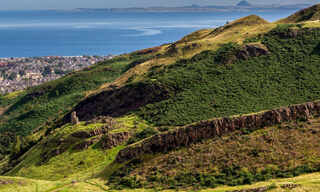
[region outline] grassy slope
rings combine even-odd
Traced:
[[[273,179],[269,181],[265,182],[261,182],[250,185],[246,185],[233,187],[227,186],[221,186],[215,189],[211,189],[199,190],[201,192],[223,192],[233,190],[237,190],[255,188],[259,187],[268,186],[275,184],[277,188],[268,191],[273,192],[283,192],[288,191],[280,187],[284,184],[299,184],[303,185],[299,187],[290,191],[294,192],[307,191],[317,191],[320,186],[319,179],[320,181],[320,173],[313,173],[311,174],[307,174],[292,178],[282,179]],[[0,177],[0,180],[7,180],[5,179],[14,180],[19,180],[23,181],[23,184],[14,184],[1,186],[0,190],[4,192],[14,192],[18,191],[31,192],[40,192],[51,191],[55,189],[61,188],[63,186],[61,182],[34,180],[22,178],[12,177]],[[63,189],[59,192],[77,192],[92,191],[101,192],[105,191],[109,188],[103,185],[103,181],[95,179],[92,179],[85,182],[78,182],[74,185]],[[120,190],[123,192],[153,192],[155,189],[127,189],[125,190]],[[162,190],[165,192],[172,192],[177,190]],[[108,190],[111,191],[116,191],[114,190]],[[182,192],[183,190],[179,190]]]
[[[259,17],[255,16],[249,16],[237,20],[217,29],[210,29],[197,31],[188,35],[175,43],[174,44],[177,50],[173,52],[170,48],[172,44],[161,47],[163,48],[157,53],[163,56],[159,56],[147,62],[141,64],[129,70],[115,81],[114,83],[120,86],[124,86],[128,80],[130,78],[134,77],[132,82],[136,82],[148,78],[148,73],[150,73],[150,69],[157,66],[164,67],[162,66],[170,65],[181,59],[185,59],[190,58],[195,55],[205,50],[216,50],[223,45],[229,42],[237,42],[241,44],[245,39],[256,36],[261,33],[264,33],[276,27],[276,24],[269,23]],[[250,25],[246,25],[252,22],[253,18],[259,21],[258,22],[254,22]]]
[[[319,21],[320,17],[320,4],[318,4],[311,7],[301,10],[290,16],[286,18],[281,19],[275,22],[281,24],[295,23],[299,23],[311,21]]]
[[[8,183],[5,185],[1,185],[0,187],[0,191],[5,192],[14,192],[18,191],[31,192],[41,192],[50,191],[54,189],[62,187],[62,183],[61,182],[57,182],[47,181],[37,180],[27,179],[19,177],[10,177],[0,176],[0,181],[5,181]]]
[[[313,173],[311,174],[305,174],[297,177],[282,179],[272,179],[268,181],[264,182],[259,182],[251,185],[233,186],[220,186],[214,189],[209,189],[197,190],[200,192],[223,192],[237,190],[256,188],[260,187],[264,187],[274,185],[276,186],[276,188],[268,190],[270,192],[284,192],[289,190],[287,189],[282,189],[281,186],[285,184],[298,184],[303,185],[289,191],[293,192],[310,191],[318,191],[320,184],[319,179],[320,181],[320,173]],[[69,187],[62,191],[69,192],[78,192],[82,191],[86,188],[95,187],[93,191],[106,191],[96,186],[104,187],[103,182],[93,179],[85,183],[76,184],[75,186]],[[153,192],[155,189],[125,189],[121,192]],[[177,190],[160,190],[166,192],[172,192]],[[119,190],[110,190],[108,191],[115,192]],[[191,190],[178,190],[184,192]],[[90,183],[95,185],[90,187]]]
[[[94,172],[111,163],[120,149],[121,149],[125,146],[121,145],[111,150],[102,151],[98,145],[92,145],[86,150],[72,150],[73,147],[83,141],[101,137],[102,136],[97,136],[87,139],[80,139],[72,137],[70,134],[81,131],[90,131],[101,127],[103,124],[100,123],[96,124],[84,125],[84,121],[81,124],[74,126],[68,124],[60,128],[56,129],[46,138],[41,141],[24,155],[19,158],[21,162],[5,175],[10,176],[18,176],[28,178],[47,180],[60,180],[64,178],[69,181],[73,179],[78,180],[84,179]],[[111,131],[107,134],[117,133],[126,131],[129,132],[139,132],[148,126],[143,123],[137,123],[139,119],[133,116],[127,116],[127,117],[115,119],[118,123],[112,126],[117,127],[121,127]],[[56,156],[50,157],[41,165],[39,163],[45,159],[40,155],[45,152],[47,153],[56,149],[63,149],[64,147],[66,151]],[[58,142],[62,139],[64,144],[59,145],[53,144]],[[49,143],[49,145],[45,147],[44,143]],[[71,140],[73,143],[69,144]]]

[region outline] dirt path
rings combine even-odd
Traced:
[[[65,188],[72,186],[74,184],[71,184],[67,185],[58,189],[56,189],[49,192],[57,192]]]
[[[72,186],[77,183],[86,181],[86,180],[90,178],[89,176],[88,178],[84,178],[86,179],[81,180],[78,182],[76,182],[72,184],[72,183],[68,185],[66,185],[58,189],[56,189],[49,192],[57,192],[68,187]]]

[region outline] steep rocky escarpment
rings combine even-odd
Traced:
[[[150,103],[158,102],[162,100],[168,99],[170,96],[170,89],[158,82],[147,81],[149,82],[142,82],[135,84],[128,85],[123,87],[105,91],[89,97],[80,102],[75,108],[74,111],[76,111],[78,118],[83,121],[97,117],[102,115],[105,116],[119,117],[130,110],[137,109],[146,105]],[[70,122],[70,113],[64,117],[64,123]]]
[[[131,145],[120,151],[115,160],[120,163],[136,158],[144,154],[151,154],[157,152],[162,152],[170,150],[180,146],[186,146],[204,139],[208,139],[223,135],[245,127],[252,129],[258,129],[264,126],[271,126],[283,122],[300,118],[307,118],[314,114],[318,114],[320,111],[320,101],[312,102],[296,105],[292,105],[287,107],[283,107],[262,112],[250,115],[220,118],[201,122],[194,125],[191,125],[163,133],[159,133],[136,144]]]

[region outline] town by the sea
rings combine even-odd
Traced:
[[[290,11],[270,12],[161,12],[119,12],[97,11],[0,11],[0,58],[22,57],[61,56],[102,55],[129,53],[136,50],[160,45],[176,41],[188,34],[199,29],[219,27],[238,18],[252,14],[258,15],[271,22],[287,16],[295,12],[295,10]]]

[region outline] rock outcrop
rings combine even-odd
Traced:
[[[105,116],[99,116],[99,117],[89,120],[85,122],[85,125],[100,123],[103,123],[111,125],[115,123],[115,119],[111,117]]]
[[[74,125],[75,125],[79,124],[79,120],[77,116],[76,117],[76,113],[74,110],[71,114],[71,124]]]
[[[120,145],[125,142],[130,138],[130,133],[126,132],[119,132],[121,133],[109,134],[105,135],[100,141],[101,141],[100,146],[101,146],[103,150],[110,149],[119,145]]]
[[[85,150],[87,149],[92,145],[98,142],[100,140],[97,138],[96,138],[89,140],[85,140],[79,143],[73,147],[73,150]]]
[[[89,132],[85,131],[83,131],[75,132],[71,134],[73,137],[80,138],[90,138],[98,135],[102,135],[108,132],[108,130],[102,129],[96,129]]]
[[[257,188],[246,189],[231,191],[226,191],[229,192],[264,192],[268,190],[270,188],[266,187],[259,187]]]
[[[253,129],[258,129],[265,126],[271,126],[283,122],[300,118],[309,118],[313,114],[319,114],[320,110],[320,101],[313,102],[274,109],[250,115],[228,117],[215,119],[201,122],[196,124],[183,127],[168,131],[163,133],[159,133],[140,142],[129,146],[121,150],[116,157],[116,162],[122,163],[140,156],[144,154],[151,154],[157,152],[164,152],[180,146],[188,146],[191,144],[196,143],[204,139],[209,139],[226,134],[245,127]]]
[[[243,60],[247,60],[252,57],[258,57],[263,55],[267,55],[270,54],[270,53],[267,47],[261,44],[256,43],[254,44],[247,44],[238,51],[238,58],[242,59]]]
[[[286,189],[290,189],[290,190],[298,187],[302,185],[296,184],[284,184],[286,185],[282,185],[281,188]]]
[[[79,120],[84,121],[95,118],[101,116],[105,116],[118,117],[133,109],[137,109],[151,103],[159,102],[167,99],[171,97],[171,92],[170,87],[167,86],[158,82],[142,82],[134,84],[129,85],[119,88],[115,88],[110,90],[106,90],[96,94],[93,94],[80,102],[78,104],[74,109],[76,113]],[[64,116],[63,121],[60,126],[70,122],[71,117],[71,113],[69,113]]]

